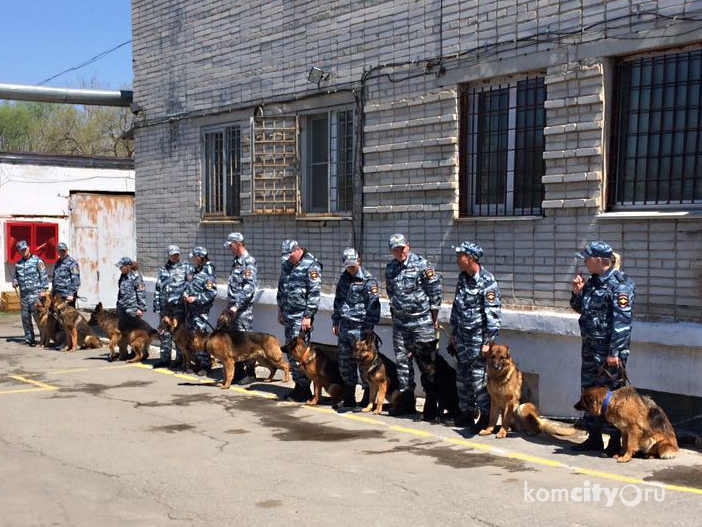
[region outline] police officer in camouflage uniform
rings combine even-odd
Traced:
[[[332,317],[332,331],[338,338],[338,359],[340,372],[347,389],[347,395],[343,402],[343,407],[356,407],[355,393],[356,385],[358,380],[357,365],[352,355],[355,342],[373,334],[374,328],[380,318],[380,303],[378,283],[368,271],[362,267],[359,255],[353,248],[345,248],[342,257],[344,270],[337,284]],[[364,398],[368,396],[368,388],[366,380],[362,378],[362,383],[364,390]]]
[[[500,293],[495,277],[478,262],[483,254],[482,248],[472,243],[465,242],[455,248],[460,273],[457,284],[450,319],[452,332],[450,342],[455,346],[457,362],[457,372],[456,381],[461,413],[455,420],[455,426],[470,426],[475,434],[487,426],[489,414],[490,403],[487,386],[486,356],[490,342],[497,337],[501,323]]]
[[[160,268],[155,286],[153,305],[154,311],[160,318],[164,316],[173,317],[182,323],[185,318],[183,300],[183,294],[187,282],[186,277],[194,271],[189,263],[180,260],[180,248],[176,245],[168,245],[168,260],[164,266]],[[160,359],[152,367],[157,368],[170,367],[173,341],[171,331],[163,327],[160,331]],[[182,353],[176,345],[176,355],[174,366],[182,363]]]
[[[78,262],[68,254],[68,247],[63,241],[56,246],[60,257],[54,267],[52,290],[52,294],[58,295],[70,305],[75,306],[78,290],[80,286],[80,271]]]
[[[438,341],[438,313],[442,299],[441,278],[428,261],[412,252],[404,234],[394,234],[389,241],[389,247],[394,259],[386,267],[386,288],[389,299],[393,325],[393,345],[396,357],[400,390],[403,395],[402,401],[390,410],[390,415],[400,415],[416,412],[414,391],[415,387],[412,357],[416,355],[427,357],[436,352]]]
[[[13,281],[13,287],[19,287],[20,293],[21,317],[24,333],[25,343],[30,346],[35,346],[34,337],[34,330],[32,322],[32,316],[36,319],[37,313],[35,305],[39,298],[46,295],[49,284],[44,262],[37,256],[31,254],[26,241],[22,240],[16,243],[16,250],[23,257],[16,263]]]
[[[117,314],[121,317],[126,316],[141,317],[146,310],[146,297],[145,286],[142,275],[138,271],[138,264],[129,257],[122,257],[116,265],[120,268],[121,275],[118,282]]]
[[[278,284],[277,301],[279,310],[278,319],[285,329],[286,344],[296,337],[301,336],[308,340],[313,327],[313,319],[319,307],[321,295],[321,278],[322,266],[312,254],[294,240],[285,240],[282,244],[282,261],[281,272]],[[295,388],[285,397],[296,401],[303,402],[311,398],[310,381],[299,368],[299,364],[288,353],[288,359],[293,368],[292,375],[295,382]]]
[[[215,267],[208,259],[208,253],[206,247],[196,246],[190,253],[194,269],[188,277],[184,293],[186,316],[189,330],[204,333],[209,333],[211,327],[208,321],[209,313],[217,294],[215,272]],[[209,353],[205,352],[198,352],[196,357],[198,362],[197,371],[199,375],[209,374],[211,370],[211,363]]]
[[[598,385],[607,385],[611,391],[624,386],[625,382],[621,370],[626,364],[630,350],[632,318],[632,310],[635,294],[635,285],[629,277],[617,268],[618,258],[609,245],[601,241],[589,242],[585,249],[576,256],[582,258],[591,276],[586,283],[581,273],[577,274],[572,283],[571,307],[581,314],[579,321],[582,339],[581,389]],[[603,419],[585,414],[584,420],[588,430],[588,438],[574,449],[581,451],[603,451],[602,428],[604,424]],[[606,451],[608,455],[613,456],[619,452],[621,445],[621,435],[615,430],[611,435]]]
[[[257,264],[255,258],[248,253],[242,233],[234,232],[229,234],[223,246],[230,249],[233,256],[233,262],[228,282],[227,299],[230,311],[234,321],[230,329],[242,331],[251,331],[253,320],[253,305],[254,297],[257,287]],[[235,363],[234,382],[240,385],[246,385],[256,380],[256,359],[251,359],[243,363],[239,362]]]

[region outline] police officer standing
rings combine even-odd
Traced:
[[[253,303],[257,285],[257,266],[255,258],[250,255],[246,247],[243,234],[237,232],[229,233],[224,246],[229,248],[233,256],[233,261],[228,283],[227,298],[232,321],[230,329],[242,331],[251,331],[253,319]],[[237,362],[235,366],[234,381],[241,385],[249,384],[257,379],[255,370],[256,360],[251,358],[243,363]]]
[[[299,335],[308,340],[313,327],[313,319],[319,307],[321,292],[321,278],[322,266],[312,254],[302,247],[294,240],[285,240],[282,244],[282,260],[281,273],[278,284],[277,301],[279,312],[278,317],[279,323],[284,325],[286,344]],[[304,402],[312,396],[310,388],[310,381],[299,368],[298,363],[288,353],[288,359],[293,367],[293,378],[296,387],[285,397],[295,401]]]
[[[32,255],[26,241],[22,240],[16,243],[16,249],[22,258],[16,263],[13,282],[13,287],[19,287],[20,292],[21,318],[24,332],[25,344],[34,347],[34,330],[32,322],[32,315],[36,318],[37,314],[35,305],[39,298],[46,295],[49,284],[44,262],[37,255]]]
[[[208,321],[209,313],[217,294],[216,286],[215,269],[213,263],[209,261],[207,249],[201,246],[196,246],[190,253],[194,269],[187,279],[187,283],[183,294],[186,304],[186,312],[188,325],[191,331],[195,331],[203,333],[208,333],[211,327]],[[198,375],[207,375],[211,370],[211,363],[209,353],[205,352],[197,352],[198,363],[197,370]]]
[[[180,260],[180,248],[176,245],[168,245],[168,260],[164,266],[160,268],[155,286],[153,305],[154,310],[159,317],[167,316],[175,318],[180,322],[184,321],[183,293],[185,289],[187,275],[192,273],[192,266],[188,263]],[[160,359],[152,367],[157,368],[169,367],[171,363],[171,357],[173,342],[171,331],[164,327],[160,334]],[[182,360],[181,350],[176,346],[176,353],[175,364],[180,364]]]
[[[403,396],[402,402],[390,410],[390,415],[400,415],[416,412],[414,391],[415,387],[412,355],[426,355],[436,350],[438,342],[438,313],[442,298],[441,279],[428,261],[412,252],[404,234],[393,234],[389,241],[389,247],[394,259],[386,265],[386,286],[389,299],[393,325],[393,345],[396,357],[400,390]]]
[[[581,273],[577,274],[572,282],[571,307],[580,314],[579,323],[582,339],[581,388],[606,384],[611,391],[624,386],[625,380],[621,370],[627,362],[630,350],[632,314],[636,286],[629,277],[617,268],[618,257],[609,245],[601,241],[587,243],[586,249],[575,255],[582,259],[591,275],[586,283]],[[602,436],[603,419],[585,414],[584,418],[588,431],[588,438],[582,443],[573,448],[579,451],[602,451],[604,447]],[[610,456],[617,454],[621,446],[621,435],[614,431],[605,451]]]
[[[64,242],[60,242],[57,247],[59,258],[54,267],[52,290],[52,294],[58,295],[70,305],[75,306],[78,290],[80,286],[80,272],[78,262],[68,254],[68,247]]]
[[[452,333],[449,342],[455,346],[457,362],[457,374],[456,381],[461,413],[454,421],[455,426],[469,426],[475,434],[488,425],[490,401],[487,391],[486,356],[490,342],[497,337],[501,323],[500,293],[495,277],[478,262],[483,254],[482,248],[472,243],[465,242],[455,248],[458,266],[460,271],[450,318]],[[479,410],[479,418],[475,419]]]
[[[138,271],[138,263],[133,260],[129,257],[122,257],[116,265],[120,268],[121,275],[118,282],[117,314],[123,316],[141,317],[146,310],[146,298],[145,287],[142,275]]]
[[[346,386],[346,397],[343,402],[343,407],[356,407],[355,393],[356,385],[358,380],[357,365],[352,355],[355,342],[362,339],[367,335],[373,335],[374,329],[380,318],[380,308],[379,287],[377,282],[370,273],[361,266],[361,260],[357,252],[352,248],[346,248],[342,255],[344,270],[337,284],[332,317],[332,331],[338,338],[338,355],[340,372]],[[368,387],[366,381],[362,379],[364,391],[364,399],[368,397]]]

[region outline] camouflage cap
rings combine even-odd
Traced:
[[[180,255],[181,251],[178,245],[172,244],[170,245],[169,245],[167,249],[168,251],[168,255],[171,256],[176,254]]]
[[[28,245],[26,241],[24,240],[22,240],[17,242],[15,248],[16,246],[17,251],[21,253],[22,252],[28,248]]]
[[[391,236],[389,240],[389,246],[390,250],[394,249],[398,247],[404,247],[408,245],[406,238],[403,234],[396,233]]]
[[[224,243],[224,247],[230,247],[232,243],[239,242],[244,242],[244,235],[238,232],[233,232],[228,235],[227,239]]]
[[[292,239],[287,239],[281,243],[281,255],[285,258],[296,249],[299,245],[297,241]]]
[[[67,244],[63,242],[59,242],[57,245],[57,251],[67,251],[68,249],[68,248]]]
[[[594,241],[589,243],[588,243],[584,250],[575,254],[578,257],[584,259],[591,257],[613,258],[613,251],[610,245],[602,241]]]
[[[354,248],[348,247],[343,251],[342,259],[344,268],[355,266],[359,264],[360,256]]]
[[[208,253],[206,248],[202,246],[195,246],[191,251],[189,254],[190,257],[196,256],[201,257],[205,257],[209,254]]]
[[[134,262],[133,261],[130,257],[125,256],[125,257],[120,258],[116,265],[117,267],[121,267],[126,265],[130,265]]]
[[[473,243],[469,242],[464,242],[454,248],[457,254],[464,253],[472,257],[476,260],[479,260],[483,255],[483,249],[479,246]]]

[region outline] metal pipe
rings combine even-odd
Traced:
[[[6,84],[0,84],[0,99],[58,103],[109,106],[129,107],[133,99],[133,92],[129,90],[106,90],[84,89],[53,88],[49,87]]]

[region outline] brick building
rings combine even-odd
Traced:
[[[221,244],[229,231],[242,230],[259,264],[263,288],[275,288],[279,271],[279,243],[287,237],[299,240],[324,263],[324,291],[332,294],[345,245],[356,245],[370,271],[381,278],[388,258],[387,239],[394,232],[405,232],[417,253],[426,255],[443,275],[445,300],[450,304],[457,277],[453,246],[468,239],[485,248],[484,265],[497,275],[506,309],[504,338],[516,348],[521,367],[534,374],[541,399],[552,412],[569,412],[562,393],[577,393],[579,355],[576,320],[569,308],[570,282],[577,266],[573,253],[591,239],[606,239],[623,257],[623,268],[637,283],[631,375],[642,388],[692,397],[702,394],[700,347],[702,307],[702,1],[572,0],[470,2],[463,0],[264,1],[254,2],[133,0],[134,98],[140,108],[135,133],[137,248],[146,275],[154,275],[169,243],[207,245],[224,282],[231,258]],[[261,310],[274,298],[269,289],[260,296]],[[559,367],[570,373],[557,381]]]

